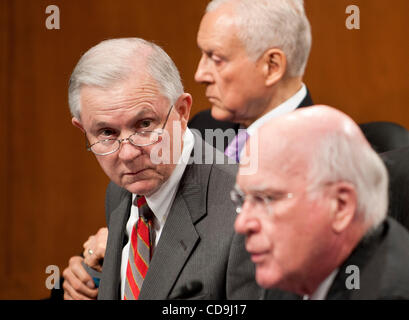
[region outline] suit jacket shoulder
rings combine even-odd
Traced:
[[[408,167],[409,159],[409,147],[399,149],[380,154],[388,170],[389,176],[389,215],[394,218],[405,227],[409,230],[409,165]]]
[[[361,242],[341,267],[328,294],[328,299],[349,299],[353,300],[368,299],[409,299],[409,234],[403,227],[391,218],[388,218],[373,234]],[[347,287],[348,277],[356,276],[350,279],[356,280],[353,287]],[[350,265],[352,269],[347,270]]]

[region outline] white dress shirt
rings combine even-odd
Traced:
[[[301,89],[295,94],[290,98],[285,101],[281,104],[258,119],[254,122],[247,128],[247,133],[251,136],[259,128],[265,123],[271,119],[285,114],[293,111],[297,108],[307,95],[307,90],[305,85],[303,82]]]
[[[183,147],[181,156],[173,172],[169,178],[155,193],[148,197],[146,197],[147,204],[154,214],[153,225],[154,244],[153,251],[158,243],[162,231],[171,207],[174,199],[182,176],[184,172],[194,146],[194,137],[192,132],[187,128],[183,137]],[[125,288],[127,261],[128,261],[130,241],[132,230],[139,217],[137,205],[132,204],[131,209],[130,216],[127,222],[126,229],[126,234],[128,238],[128,241],[122,251],[121,268],[121,297],[123,297]],[[137,195],[132,193],[132,202],[133,204]]]

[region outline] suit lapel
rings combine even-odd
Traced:
[[[200,240],[200,237],[196,231],[195,224],[206,215],[207,183],[211,168],[211,165],[205,165],[189,164],[186,168],[168,216],[158,244],[154,254],[140,294],[139,299],[167,299],[176,281],[186,262]],[[195,146],[198,142],[199,137],[195,136]]]
[[[110,215],[109,228],[109,234],[107,244],[106,253],[103,266],[103,270],[100,288],[98,298],[101,299],[120,299],[119,293],[120,283],[120,272],[122,256],[122,251],[125,234],[125,228],[130,212],[131,200],[132,198],[129,192],[125,191],[126,193],[119,205]]]
[[[191,207],[198,203],[197,198],[200,197],[201,191],[200,186],[194,185],[189,187],[189,192],[186,192],[186,188],[182,187],[177,194],[167,219],[160,239],[156,249],[143,285],[139,299],[167,299],[170,292],[182,269],[189,257],[196,244],[200,239],[194,225],[195,220],[201,215],[196,215],[196,219],[192,219],[194,215],[192,215]],[[202,216],[206,213],[202,212]]]
[[[313,102],[309,91],[307,87],[307,93],[303,100],[301,102],[298,106],[297,108],[312,106],[314,104]]]

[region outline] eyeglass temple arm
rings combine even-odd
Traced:
[[[85,142],[86,150],[89,151],[90,151],[90,148],[91,146],[87,138],[86,133],[85,131],[84,133]]]
[[[170,108],[165,121],[162,127],[162,131],[164,129],[166,125],[172,109],[174,105],[172,104]]]

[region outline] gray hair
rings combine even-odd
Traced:
[[[146,58],[146,72],[157,82],[159,91],[173,104],[184,91],[179,72],[174,63],[162,48],[155,44],[139,38],[122,38],[106,40],[101,42],[87,51],[81,58],[77,64],[70,78],[69,85],[69,105],[72,116],[80,119],[81,104],[80,101],[80,91],[82,86],[94,86],[104,88],[108,88],[119,82],[123,81],[130,78],[134,69],[134,63],[137,59]],[[146,49],[150,49],[148,53]]]
[[[310,52],[312,40],[310,25],[305,13],[303,0],[213,0],[207,5],[206,12],[210,12],[215,10],[224,3],[235,1],[237,4],[235,8],[236,12],[236,25],[238,29],[238,37],[246,47],[246,51],[253,60],[257,60],[267,49],[274,47],[279,48],[285,53],[287,60],[287,76],[292,77],[303,76]]]
[[[307,176],[307,180],[309,184],[309,190],[313,195],[319,187],[332,182],[345,181],[354,185],[357,192],[357,213],[373,230],[385,219],[388,206],[388,175],[387,170],[383,162],[376,152],[367,144],[357,143],[357,137],[340,132],[334,131],[323,137],[315,147],[314,155],[309,160],[309,168]]]

